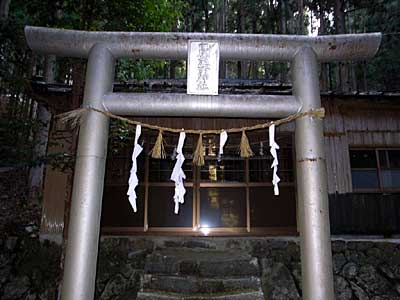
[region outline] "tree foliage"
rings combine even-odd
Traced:
[[[90,30],[125,31],[170,31],[182,16],[185,1],[177,0],[124,0],[118,1],[90,0],[84,1],[70,0],[66,1],[36,0],[27,1],[19,0],[12,0],[9,9],[8,18],[0,20],[0,96],[2,96],[2,104],[0,129],[1,135],[0,151],[1,153],[0,166],[10,165],[28,168],[46,159],[34,157],[33,150],[37,142],[34,138],[34,134],[42,124],[36,118],[35,114],[37,103],[33,98],[30,83],[33,76],[42,76],[44,67],[44,57],[32,53],[27,47],[24,35],[24,26],[28,25]],[[141,61],[119,60],[117,79],[127,80],[134,74],[142,78],[146,78],[154,75],[155,70],[163,67],[162,62],[152,62],[146,65]],[[58,62],[58,80],[69,79],[74,60],[64,59]],[[53,160],[58,163],[58,156]]]

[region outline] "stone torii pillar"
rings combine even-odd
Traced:
[[[318,61],[364,60],[373,57],[379,48],[381,33],[320,36],[315,37],[279,35],[186,33],[90,32],[34,27],[26,27],[25,32],[28,44],[32,50],[41,53],[69,57],[88,58],[88,63],[83,105],[121,115],[203,117],[258,117],[271,118],[284,117],[297,112],[321,107],[318,74]],[[124,57],[179,60],[187,58],[187,43],[191,40],[213,40],[219,42],[221,60],[253,60],[290,62],[293,70],[293,96],[232,95],[206,96],[175,94],[140,94],[112,93],[115,60]],[[70,232],[66,253],[62,295],[62,300],[92,300],[94,294],[104,176],[106,158],[109,120],[104,115],[91,111],[85,117],[81,125],[75,171],[70,220]],[[315,117],[306,116],[296,120],[296,173],[300,236],[303,298],[309,300],[334,300],[326,169],[323,145],[323,121]]]

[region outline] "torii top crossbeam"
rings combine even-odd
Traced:
[[[305,46],[312,47],[319,61],[365,60],[373,57],[378,50],[381,40],[381,33],[375,33],[317,36],[270,35],[260,34],[233,34],[211,33],[178,33],[138,32],[93,32],[36,27],[26,26],[25,33],[29,47],[33,50],[45,54],[54,54],[58,56],[86,58],[95,43],[104,44],[115,58],[129,57],[151,59],[187,59],[187,40],[217,40],[219,43],[221,59],[230,60],[242,60],[291,61],[299,50]]]

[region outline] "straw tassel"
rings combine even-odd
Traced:
[[[150,153],[151,153],[151,157],[157,159],[165,159],[166,157],[165,149],[164,147],[163,134],[162,130],[160,130],[158,135],[154,146]]]
[[[56,116],[62,124],[64,124],[68,125],[73,129],[80,125],[82,117],[88,110],[87,108],[81,108],[60,114]]]
[[[202,133],[200,133],[196,148],[194,153],[193,160],[193,164],[194,164],[198,166],[202,166],[205,164],[204,159],[204,148],[202,138]]]
[[[319,118],[322,119],[325,117],[325,109],[323,108],[319,108],[314,110],[313,111],[314,116]]]
[[[254,154],[250,147],[248,139],[246,135],[245,131],[242,131],[242,134],[240,148],[240,156],[246,158],[246,157],[250,157],[254,155]]]

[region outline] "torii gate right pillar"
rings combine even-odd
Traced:
[[[306,116],[296,120],[295,138],[296,152],[296,171],[299,227],[300,235],[302,282],[303,299],[312,300],[334,300],[332,261],[330,234],[329,209],[325,155],[323,140],[323,120],[313,116]],[[304,47],[296,54],[292,62],[293,82],[293,92],[301,104],[301,110],[305,111],[321,107],[319,84],[317,56],[311,47]]]

